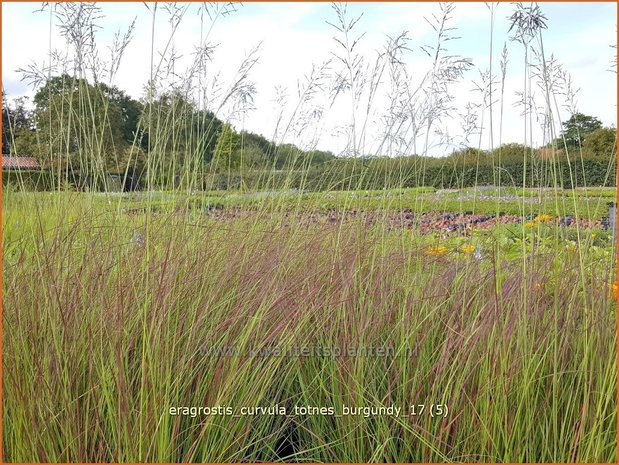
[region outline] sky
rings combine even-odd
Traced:
[[[350,153],[351,147],[364,154],[424,153],[440,156],[464,145],[486,148],[510,141],[540,146],[548,141],[535,117],[530,125],[522,116],[522,107],[517,105],[525,84],[524,46],[511,39],[509,17],[516,7],[509,2],[496,5],[494,24],[488,6],[483,3],[457,3],[447,24],[452,40],[445,42],[443,54],[471,59],[473,65],[458,82],[446,86],[452,99],[441,119],[433,122],[427,141],[422,130],[415,140],[410,130],[402,129],[396,144],[385,145],[385,133],[393,112],[388,108],[396,89],[390,83],[388,66],[366,113],[370,73],[364,87],[359,80],[355,88],[367,90],[354,100],[345,90],[332,103],[328,93],[338,72],[347,75],[339,58],[345,36],[334,28],[338,18],[332,4],[315,2],[283,3],[256,2],[235,5],[235,11],[208,17],[198,3],[177,5],[182,18],[174,31],[171,12],[159,5],[153,18],[154,4],[106,2],[99,4],[94,35],[101,69],[105,69],[116,33],[123,33],[135,21],[130,41],[123,52],[118,71],[110,82],[137,99],[142,97],[151,72],[151,57],[155,68],[161,59],[161,69],[174,69],[175,75],[162,73],[158,79],[160,88],[193,82],[196,94],[209,97],[202,103],[223,119],[229,119],[237,130],[244,129],[307,148],[314,147],[339,154]],[[616,44],[616,3],[539,3],[547,25],[542,37],[545,58],[560,63],[569,74],[573,88],[579,90],[571,100],[560,94],[551,102],[557,127],[574,110],[597,117],[607,126],[616,126],[617,74],[610,71]],[[345,6],[348,21],[363,15],[348,34],[351,41],[361,36],[354,49],[371,68],[389,38],[407,32],[408,43],[401,57],[410,89],[416,89],[433,64],[421,47],[437,43],[437,34],[430,23],[441,14],[439,3],[352,3]],[[44,69],[50,65],[50,50],[68,56],[70,73],[75,50],[63,35],[59,10],[36,12],[42,3],[2,2],[2,85],[8,99],[34,95],[35,90],[21,70],[33,67]],[[246,58],[257,58],[244,82],[252,104],[237,98],[220,105],[226,91],[238,76],[238,68]],[[308,95],[299,105],[299,93],[309,75],[328,60],[322,90]],[[203,42],[211,47],[210,61],[199,78],[192,79],[190,69],[197,47]],[[483,104],[484,92],[475,91],[491,67],[495,80],[491,123],[489,106]],[[503,95],[499,91],[501,84],[501,52],[506,46],[507,63]],[[546,101],[540,88],[535,88],[534,100],[540,112]],[[467,131],[462,128],[467,117],[483,130]],[[169,65],[172,54],[176,57],[173,68]],[[424,114],[419,105],[414,115]],[[100,74],[104,82],[111,77]]]

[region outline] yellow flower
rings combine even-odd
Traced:
[[[476,247],[472,244],[466,244],[461,247],[461,251],[466,254],[470,254],[474,252]]]
[[[529,222],[531,221],[527,222],[523,225],[527,228],[534,228],[538,225],[534,222]]]
[[[543,285],[542,283],[538,282],[537,281],[534,285],[534,289],[537,291],[542,291],[544,286]]]
[[[548,222],[553,220],[553,216],[548,214],[544,214],[537,216],[535,219],[535,221],[540,222]]]
[[[425,251],[426,254],[430,256],[440,256],[445,254],[448,250],[445,246],[439,245],[437,246],[428,246]]]

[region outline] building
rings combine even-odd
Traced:
[[[36,158],[32,157],[18,156],[13,156],[2,154],[2,170],[37,170],[41,169],[41,166]]]

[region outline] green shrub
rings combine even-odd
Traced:
[[[2,170],[2,179],[3,189],[7,189],[37,191],[53,190],[55,185],[53,173],[48,171],[34,170]]]

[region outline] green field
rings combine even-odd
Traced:
[[[531,221],[445,235],[416,228],[390,228],[384,220],[387,210],[405,207],[418,214],[431,208],[429,191],[396,190],[387,192],[231,194],[138,193],[134,194],[38,193],[5,192],[3,199],[4,451],[10,461],[346,461],[487,461],[613,461],[616,443],[616,307],[612,285],[615,279],[612,237],[599,227],[561,226],[539,215]],[[575,210],[584,217],[601,215],[612,191],[599,190],[592,194],[555,193],[535,208],[523,201],[500,202],[501,211],[534,211],[554,218]],[[370,225],[361,215],[345,221],[299,221],[320,208],[355,209],[359,203],[376,216]],[[449,193],[433,209],[496,211],[497,201],[456,200],[457,193]],[[280,411],[249,415],[251,407],[275,408]],[[353,348],[379,352],[357,356],[346,353]],[[219,204],[216,215],[204,213],[205,205]],[[343,414],[345,406],[361,408],[359,415]],[[367,410],[400,408],[399,414]],[[300,407],[318,409],[311,415]]]

